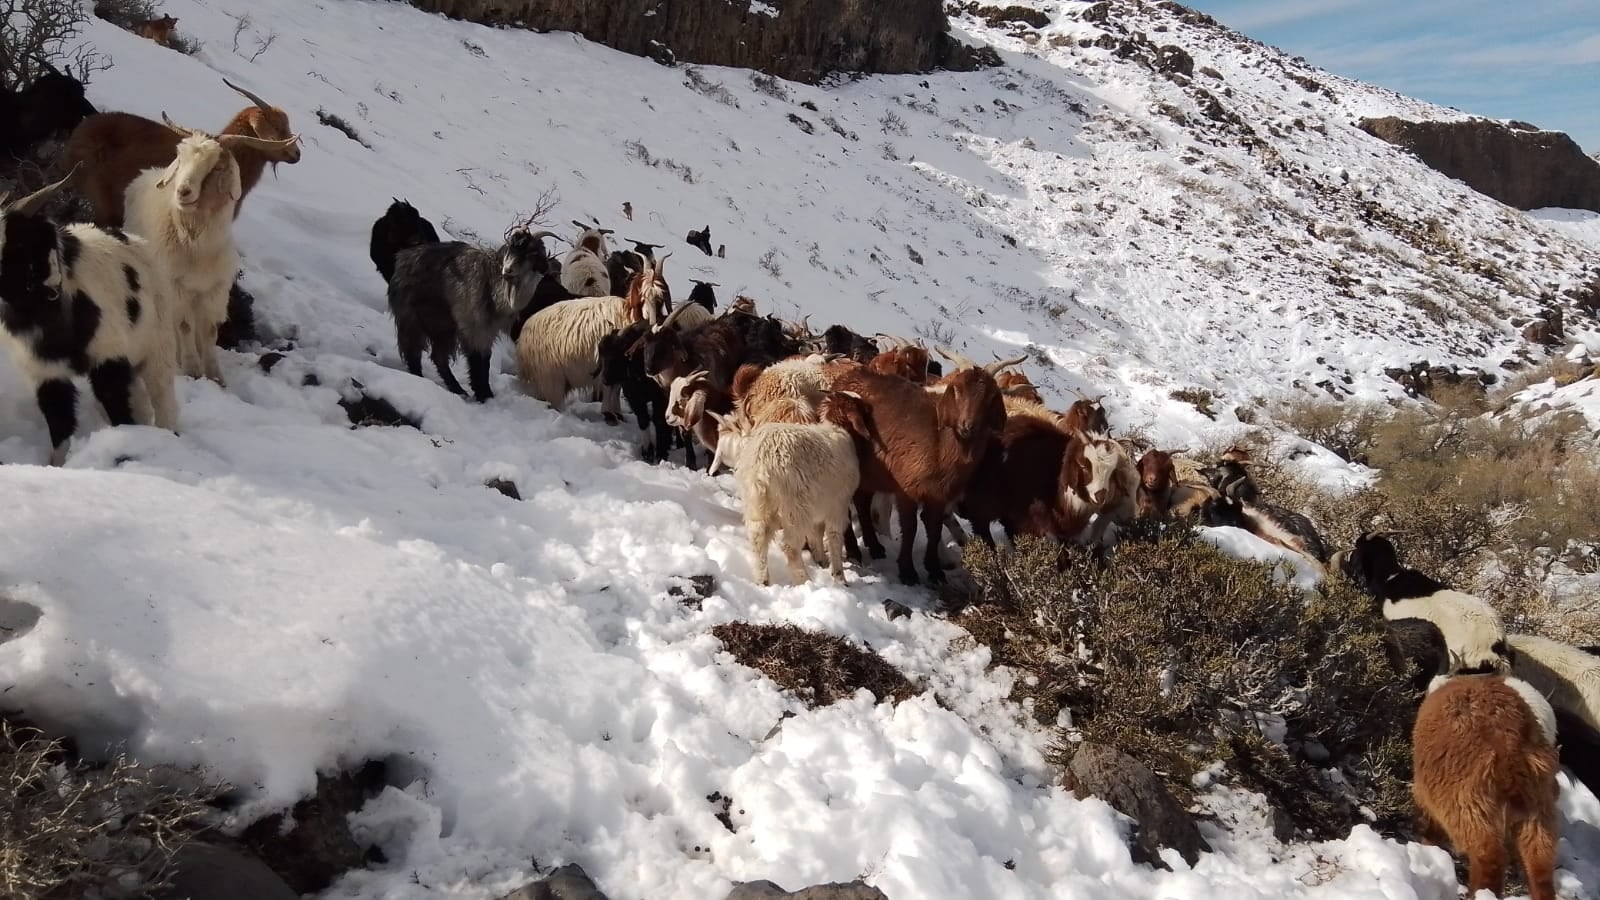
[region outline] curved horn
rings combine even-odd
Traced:
[[[224,78],[224,83],[233,90],[239,93],[249,99],[259,108],[266,110],[270,110],[274,108],[259,96],[232,83],[229,79]]]
[[[293,134],[290,138],[281,140],[272,140],[259,138],[251,136],[224,134],[214,136],[218,143],[231,150],[238,147],[246,148],[260,152],[287,147],[299,141],[299,134]]]
[[[653,270],[657,278],[664,278],[664,271],[666,260],[672,256],[670,252],[658,258],[653,258]]]
[[[56,192],[71,180],[81,164],[73,166],[66,176],[59,181],[47,185],[32,193],[11,202],[6,202],[0,198],[0,211],[7,212],[15,212],[21,214],[31,214]]]
[[[680,315],[688,306],[692,305],[693,301],[685,300],[678,303],[663,321],[652,328],[652,333],[659,333],[674,323]]]
[[[560,240],[559,236],[550,231],[545,230],[541,230],[537,232],[530,233],[530,237],[535,240],[540,240],[546,237],[554,238]]]
[[[982,368],[992,376],[997,375],[1005,369],[1019,365],[1027,360],[1029,357],[1025,354],[1014,358],[1003,360],[998,360],[992,363],[984,365]]]
[[[194,129],[179,125],[171,120],[167,113],[163,110],[161,114],[163,122],[171,130],[185,137],[198,135],[210,137],[209,134],[198,129]]]
[[[578,220],[574,219],[571,223],[581,229],[587,231],[592,227]]]
[[[942,346],[936,345],[935,352],[952,362],[956,363],[959,368],[977,368],[978,364],[968,358],[946,348]]]

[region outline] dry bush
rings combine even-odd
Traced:
[[[158,0],[96,0],[93,6],[93,15],[126,30],[131,30],[140,23],[160,18],[164,15]]]
[[[87,83],[93,74],[109,68],[111,62],[89,45],[79,45],[70,51],[66,49],[89,21],[80,0],[0,0],[0,87],[15,90],[30,84],[45,72],[44,62]]]
[[[1071,715],[1058,737],[1058,762],[1065,762],[1081,740],[1114,745],[1157,771],[1180,799],[1193,798],[1192,776],[1217,760],[1228,763],[1228,779],[1265,795],[1290,815],[1300,833],[1321,838],[1341,836],[1370,808],[1380,829],[1402,830],[1409,807],[1404,785],[1410,761],[1403,751],[1414,708],[1382,646],[1383,625],[1372,602],[1339,579],[1312,596],[1274,578],[1270,566],[1230,558],[1183,528],[1170,528],[1154,539],[1124,542],[1108,565],[1099,563],[1087,551],[1024,538],[1014,550],[995,552],[974,541],[966,550],[967,567],[985,603],[970,609],[963,622],[1001,664],[1020,670],[1016,694],[1043,724],[1055,724],[1062,709]]]
[[[735,622],[715,626],[711,631],[739,662],[764,673],[781,687],[793,693],[812,708],[830,705],[838,700],[850,698],[862,687],[868,690],[880,701],[909,699],[921,692],[905,676],[875,653],[835,636],[805,630],[790,624],[776,625]]]
[[[0,898],[141,897],[166,884],[175,852],[200,830],[213,792],[189,785],[199,783],[185,774],[138,766],[121,757],[96,768],[70,759],[59,741],[46,740],[37,730],[0,718],[0,794],[9,804],[0,818]]]

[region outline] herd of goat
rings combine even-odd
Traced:
[[[730,466],[739,485],[757,578],[768,584],[768,544],[777,536],[792,579],[805,584],[804,550],[842,581],[844,559],[862,560],[856,529],[873,559],[887,555],[878,534],[899,517],[898,575],[908,585],[922,581],[912,557],[919,521],[927,533],[921,569],[929,582],[943,581],[943,533],[967,542],[959,516],[990,546],[995,522],[1011,537],[1034,534],[1108,550],[1135,520],[1188,520],[1242,528],[1360,584],[1383,610],[1392,660],[1424,694],[1414,733],[1415,796],[1424,835],[1448,839],[1471,862],[1470,888],[1502,890],[1509,846],[1516,846],[1535,900],[1553,899],[1557,769],[1565,763],[1579,780],[1600,792],[1600,651],[1508,632],[1487,602],[1404,567],[1387,535],[1364,533],[1352,549],[1330,555],[1307,518],[1262,502],[1242,450],[1231,450],[1209,467],[1113,438],[1104,405],[1086,396],[1057,412],[1016,368],[1026,357],[981,364],[941,347],[949,372],[920,344],[834,325],[820,332],[758,312],[745,296],[719,311],[713,284],[699,281],[686,299],[674,305],[657,244],[613,251],[605,227],[580,222],[570,250],[556,257],[544,245],[553,234],[518,222],[495,250],[447,240],[410,204],[397,198],[372,228],[369,255],[384,279],[403,365],[420,377],[425,350],[447,389],[466,397],[450,366],[463,353],[473,398],[489,400],[490,351],[501,333],[514,341],[519,379],[529,393],[561,411],[572,394],[599,400],[607,423],[619,423],[625,401],[643,433],[645,457],[663,463],[680,446],[691,468],[701,447],[711,473]],[[229,83],[252,102],[216,134],[124,113],[95,113],[75,80],[52,69],[22,93],[0,95],[0,136],[13,156],[66,131],[62,180],[0,207],[0,329],[35,393],[59,465],[76,428],[77,378],[86,378],[110,423],[179,428],[174,382],[180,374],[222,382],[214,346],[238,265],[231,224],[267,164],[298,162],[301,150],[284,111]],[[69,181],[94,207],[93,223],[54,222],[41,209]],[[691,244],[710,254],[708,228],[691,233]]]

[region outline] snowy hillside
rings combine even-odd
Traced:
[[[1186,88],[1092,43],[1106,33],[1075,1],[1042,5],[1055,20],[1034,44],[966,19],[955,24],[1002,49],[1006,67],[976,73],[867,78],[826,88],[766,82],[741,71],[670,69],[562,34],[486,29],[375,0],[166,0],[201,52],[186,58],[97,21],[84,37],[116,60],[89,88],[97,106],[219,128],[240,105],[223,76],[288,109],[307,146],[249,196],[236,231],[264,336],[287,355],[265,373],[252,352],[222,353],[228,388],[182,380],[182,435],[132,427],[80,436],[65,470],[46,470],[46,428],[13,366],[0,365],[0,609],[0,675],[9,705],[51,710],[92,740],[124,740],[141,759],[198,764],[255,793],[253,811],[281,808],[311,789],[317,769],[388,756],[405,780],[356,818],[392,862],[346,877],[328,897],[496,897],[526,880],[530,863],[581,862],[612,898],[722,898],[733,881],[768,878],[790,887],[864,877],[892,898],[1454,898],[1454,869],[1442,850],[1387,842],[1363,827],[1338,844],[1286,846],[1215,836],[1223,851],[1165,873],[1130,863],[1119,815],[1054,787],[1043,734],[1007,699],[1009,675],[985,671],[988,653],[938,616],[887,617],[886,598],[926,611],[929,595],[894,585],[890,565],[853,570],[849,583],[755,588],[731,478],[638,463],[635,429],[605,427],[593,403],[562,417],[518,390],[508,346],[498,348],[493,402],[477,407],[403,371],[366,236],[392,195],[408,199],[452,237],[491,241],[552,186],[562,198],[552,222],[596,216],[622,236],[669,245],[668,276],[680,297],[695,276],[785,317],[928,338],[976,357],[1028,348],[1031,376],[1056,400],[1076,389],[1106,394],[1112,423],[1174,446],[1222,438],[1237,406],[1299,390],[1397,395],[1382,368],[1417,361],[1493,366],[1523,347],[1509,320],[1583,275],[1585,246],[1447,179],[1352,127],[1361,115],[1454,115],[1317,71],[1162,7],[1114,7],[1127,24],[1193,55],[1195,82]],[[893,706],[859,698],[811,712],[723,652],[710,627],[736,620],[791,622],[864,642],[931,691]],[[351,428],[338,402],[356,383],[420,421],[422,428]],[[1562,842],[1563,891],[1600,891],[1600,847]],[[695,610],[668,591],[710,574],[718,589]],[[1218,422],[1170,396],[1180,388],[1218,393]],[[1584,791],[1566,793],[1565,815],[1600,824],[1600,804]],[[709,224],[726,260],[684,246],[685,232]],[[318,122],[319,109],[348,121],[360,141]],[[730,832],[706,797],[733,796]],[[522,503],[483,486],[492,477],[516,483]]]

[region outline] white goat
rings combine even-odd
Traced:
[[[232,234],[235,211],[242,192],[239,167],[231,148],[250,148],[263,152],[291,144],[297,137],[278,142],[237,135],[214,135],[174,124],[163,111],[165,125],[183,137],[176,149],[176,157],[166,169],[149,168],[131,182],[125,192],[125,222],[129,230],[148,239],[165,261],[177,293],[174,310],[179,337],[178,356],[182,370],[193,378],[206,377],[220,385],[224,382],[214,349],[218,330],[227,317],[228,296],[240,265]]]
[[[802,547],[826,548],[827,563],[835,580],[843,582],[843,531],[850,526],[850,507],[860,479],[859,464],[853,440],[843,428],[828,423],[806,424],[772,423],[751,427],[743,418],[713,413],[721,430],[711,472],[725,459],[735,466],[744,506],[744,513],[758,584],[771,584],[767,552],[774,531],[781,531],[780,544],[795,584],[804,584],[810,581],[801,558]]]
[[[614,288],[625,290],[625,285],[613,286],[606,266],[609,251],[604,237],[613,231],[595,226],[588,226],[574,220],[573,224],[581,230],[572,250],[563,257],[561,264],[560,282],[565,289],[580,297],[603,297],[611,295]]]
[[[145,424],[176,431],[179,417],[174,383],[176,366],[175,329],[168,306],[174,298],[170,278],[160,258],[143,238],[87,224],[57,225],[35,211],[74,175],[9,204],[0,197],[0,333],[32,388],[52,441],[51,466],[64,464],[68,442],[77,429],[75,376],[86,376],[110,424]]]
[[[554,304],[530,316],[519,333],[516,346],[519,375],[532,396],[548,403],[557,411],[564,411],[567,397],[572,391],[602,389],[602,410],[608,423],[621,420],[620,390],[603,386],[600,377],[599,345],[603,337],[641,320],[633,317],[646,314],[646,310],[623,296],[579,297]],[[667,318],[677,324],[690,320],[683,307],[699,305],[686,300]],[[664,322],[654,328],[666,327],[669,322]]]
[[[1507,639],[1513,652],[1511,668],[1514,676],[1531,684],[1554,705],[1580,718],[1591,728],[1600,731],[1600,658],[1571,645],[1533,635],[1511,634]]]

